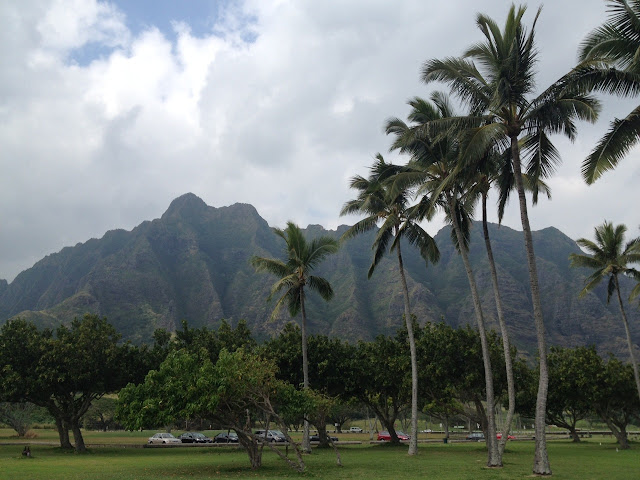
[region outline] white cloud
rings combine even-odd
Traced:
[[[341,206],[349,198],[348,179],[355,174],[365,174],[377,151],[394,160],[381,127],[388,117],[407,114],[406,100],[414,95],[427,96],[436,86],[424,87],[417,76],[425,59],[460,54],[465,47],[480,39],[473,12],[480,9],[501,22],[509,5],[499,0],[445,2],[403,1],[299,2],[254,0],[228,3],[208,35],[194,36],[187,22],[172,22],[172,33],[152,26],[135,33],[127,28],[127,18],[118,4],[88,0],[0,2],[0,164],[4,174],[0,179],[0,277],[10,278],[44,255],[117,227],[130,228],[144,220],[158,217],[175,197],[191,190],[215,207],[237,202],[252,203],[272,225],[283,225],[287,219],[333,227],[354,219],[337,217]],[[636,151],[599,185],[587,189],[579,178],[579,163],[605,128],[609,119],[593,127],[581,127],[578,143],[558,142],[564,162],[552,181],[555,197],[532,210],[532,224],[536,229],[553,224],[573,237],[590,236],[592,227],[605,217],[633,228],[639,221],[628,205],[635,201],[631,179],[638,180]],[[573,0],[546,6],[537,24],[542,88],[573,63],[578,41],[606,15],[600,2],[586,3]],[[517,208],[511,208],[504,222],[519,228]],[[582,14],[566,27],[568,17],[578,5]],[[629,101],[617,104],[625,114]],[[530,22],[535,12],[532,6],[526,17]],[[441,223],[427,228],[434,234]]]

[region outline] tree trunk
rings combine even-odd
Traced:
[[[487,466],[492,467],[498,467],[502,466],[501,456],[497,445],[495,419],[495,412],[494,408],[495,404],[492,369],[482,310],[475,280],[464,244],[464,240],[455,210],[455,199],[449,198],[449,212],[458,243],[459,247],[459,252],[462,258],[471,290],[482,349],[485,379],[488,424],[486,441],[488,452]]]
[[[581,441],[579,436],[577,432],[575,427],[569,429],[573,444],[574,443],[580,443]]]
[[[86,453],[87,450],[83,438],[78,420],[72,420],[72,429],[74,437],[75,449],[77,453]]]
[[[418,376],[417,357],[415,339],[413,329],[413,319],[410,310],[409,294],[403,264],[400,243],[399,240],[396,247],[398,256],[399,270],[403,289],[405,312],[405,319],[407,330],[407,335],[410,349],[411,365],[412,390],[411,419],[411,428],[408,454],[413,455],[417,454],[418,418]]]
[[[308,360],[306,325],[306,315],[304,297],[304,289],[301,288],[300,297],[302,322],[301,323],[302,350],[303,362],[303,387],[306,391],[309,387]],[[311,453],[310,436],[310,431],[309,422],[305,416],[303,423],[303,433],[302,446],[303,452],[308,454]]]
[[[631,448],[628,442],[628,437],[626,429],[622,428],[618,429],[618,428],[611,420],[607,418],[606,419],[604,415],[600,415],[606,423],[609,428],[612,432],[618,442],[620,449],[626,450]]]
[[[504,355],[507,380],[508,396],[508,411],[501,438],[499,442],[499,452],[501,458],[503,455],[513,419],[515,410],[515,402],[516,394],[510,344],[509,335],[503,313],[503,309],[499,287],[497,273],[490,240],[487,222],[487,193],[483,191],[482,198],[482,223],[486,249],[490,268],[495,301],[498,319],[502,337]]]
[[[243,446],[247,452],[250,462],[251,468],[254,470],[260,467],[262,458],[262,452],[257,441],[248,435],[241,429],[237,429],[236,432],[238,436],[239,444]]]
[[[60,447],[64,449],[73,449],[73,446],[70,441],[69,432],[68,426],[64,420],[56,416],[55,418],[56,428],[57,428],[60,441]]]
[[[511,149],[515,180],[519,201],[521,221],[523,230],[529,274],[535,326],[538,346],[539,364],[539,380],[536,407],[535,424],[535,447],[533,473],[540,475],[551,475],[552,473],[548,457],[545,428],[546,424],[546,409],[548,389],[548,376],[547,353],[544,324],[538,281],[537,269],[531,231],[529,223],[526,199],[524,190],[520,160],[520,154],[517,136],[511,136]]]
[[[638,369],[638,365],[634,353],[633,346],[628,322],[625,311],[623,307],[617,275],[614,275],[614,280],[618,299],[621,313],[625,329],[627,342],[631,361],[633,368],[636,385],[639,397],[640,399],[640,377]]]

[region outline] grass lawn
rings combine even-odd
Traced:
[[[21,456],[22,446],[5,444],[12,440],[0,434],[0,470],[0,480],[55,480],[170,479],[246,478],[259,479],[301,478],[338,480],[380,478],[385,479],[506,479],[531,478],[534,445],[532,441],[513,441],[508,445],[502,470],[485,468],[486,455],[483,443],[420,444],[418,457],[408,457],[406,446],[394,447],[387,445],[351,445],[340,447],[344,467],[336,466],[334,453],[330,450],[314,450],[313,454],[305,457],[307,471],[303,474],[296,473],[274,454],[265,448],[262,468],[257,471],[249,470],[247,455],[241,450],[225,448],[168,448],[158,449],[124,448],[120,444],[145,442],[150,432],[123,433],[117,432],[111,434],[87,432],[86,443],[114,444],[112,446],[91,448],[85,456],[63,451],[53,446],[36,444],[49,435],[39,435],[31,444],[33,458],[29,459]],[[551,440],[548,445],[554,479],[597,479],[618,480],[639,478],[640,444],[634,443],[629,451],[616,451],[616,444],[610,439],[593,438],[576,445],[566,440]]]

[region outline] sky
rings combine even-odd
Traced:
[[[11,282],[16,275],[47,255],[118,228],[131,229],[143,221],[160,217],[174,198],[191,191],[213,207],[250,202],[272,226],[320,224],[331,229],[356,222],[357,217],[339,217],[341,206],[355,195],[348,187],[350,177],[366,174],[378,151],[389,161],[404,163],[407,159],[389,151],[390,140],[382,130],[389,117],[407,118],[407,99],[446,89],[445,85],[420,83],[419,70],[426,60],[458,55],[482,37],[475,23],[476,13],[485,13],[502,25],[511,2],[500,0],[457,0],[439,3],[432,0],[221,0],[122,0],[110,2],[93,0],[23,0],[0,2],[0,277]],[[555,226],[572,238],[593,238],[593,228],[605,220],[628,225],[630,235],[640,235],[637,186],[640,179],[640,149],[634,149],[615,170],[589,188],[580,178],[580,164],[613,119],[628,114],[639,100],[602,96],[603,110],[597,124],[579,124],[577,141],[553,137],[564,161],[549,181],[553,196],[529,210],[533,230]],[[554,0],[544,5],[535,31],[539,53],[537,84],[540,91],[575,65],[578,45],[587,33],[607,19],[605,0]],[[518,206],[513,198],[502,224],[521,231]],[[524,21],[530,26],[539,4],[530,2]],[[443,226],[442,217],[423,226],[433,235]]]

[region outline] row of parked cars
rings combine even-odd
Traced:
[[[232,432],[223,432],[218,434],[212,439],[199,432],[184,432],[176,438],[170,433],[157,433],[148,439],[148,444],[167,444],[190,443],[238,443],[238,437],[236,433]],[[279,430],[258,430],[253,433],[258,437],[262,437],[268,442],[276,442],[281,443],[287,441],[284,433]],[[319,435],[312,435],[310,438],[311,441],[320,441]],[[334,442],[338,441],[338,438],[331,436],[330,439]]]
[[[177,437],[174,436],[170,433],[157,433],[148,439],[148,444],[168,444],[191,443],[237,443],[238,439],[237,434],[230,432],[223,432],[216,435],[213,439],[198,432],[185,432]]]

